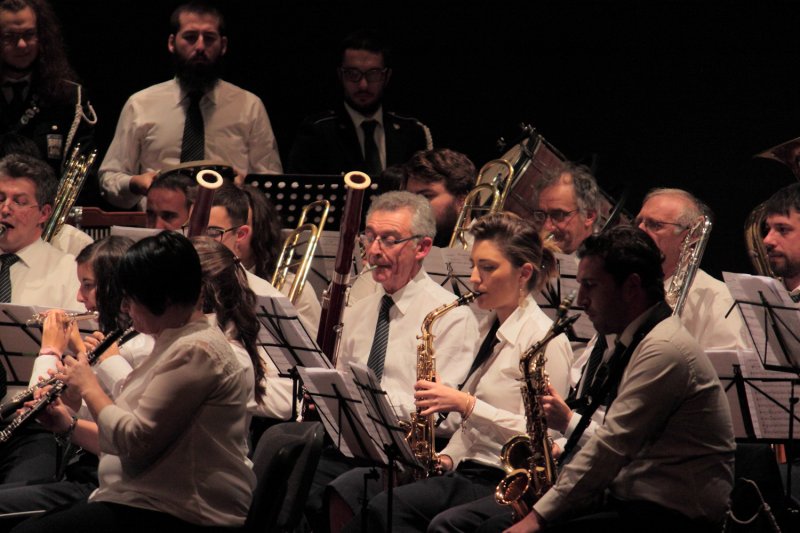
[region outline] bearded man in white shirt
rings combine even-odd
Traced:
[[[124,208],[143,207],[143,199],[158,170],[181,162],[208,159],[220,160],[233,166],[241,176],[253,173],[281,173],[282,169],[276,142],[267,113],[261,100],[255,95],[220,79],[221,61],[227,50],[224,19],[220,11],[204,2],[192,2],[179,6],[173,13],[171,19],[172,32],[168,40],[168,48],[175,61],[176,78],[136,93],[127,101],[121,113],[114,138],[99,171],[101,190],[111,204]],[[202,145],[197,153],[185,150],[187,124],[194,109],[200,116]]]

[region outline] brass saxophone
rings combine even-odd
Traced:
[[[562,301],[555,320],[548,332],[521,355],[520,368],[523,375],[521,390],[526,416],[526,434],[513,436],[501,449],[501,461],[507,476],[496,486],[495,497],[497,502],[502,505],[511,505],[516,522],[525,517],[530,511],[533,505],[555,482],[557,475],[556,467],[551,448],[552,442],[548,435],[548,428],[539,397],[547,393],[549,382],[545,367],[547,360],[545,350],[550,341],[563,332],[578,318],[578,313],[567,318],[567,312],[574,298],[574,292]]]
[[[438,465],[438,456],[435,449],[435,427],[437,415],[433,414],[424,416],[419,413],[423,410],[419,408],[412,414],[407,439],[414,455],[423,468],[414,470],[414,477],[419,480],[435,473]],[[417,337],[420,341],[417,351],[417,380],[435,381],[436,375],[435,354],[433,346],[434,337],[431,332],[431,328],[435,320],[457,307],[474,301],[480,294],[479,292],[469,292],[450,303],[439,307],[430,312],[424,319],[421,328],[421,334]]]

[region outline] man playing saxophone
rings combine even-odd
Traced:
[[[551,250],[544,248],[536,229],[529,223],[510,213],[499,213],[480,218],[470,230],[475,239],[472,253],[473,269],[471,279],[475,290],[481,293],[476,301],[480,308],[493,311],[481,325],[485,338],[462,388],[454,388],[442,382],[417,381],[415,394],[416,404],[423,416],[441,412],[458,412],[461,416],[461,424],[439,456],[444,475],[431,477],[396,489],[391,524],[395,530],[435,530],[478,498],[494,493],[496,484],[505,476],[499,457],[501,448],[508,439],[526,431],[523,401],[520,391],[520,357],[533,344],[543,337],[552,323],[531,297],[555,271],[555,258]],[[562,392],[566,390],[571,353],[566,336],[560,335],[547,346],[547,372],[554,386]],[[387,530],[387,492],[370,499],[366,517],[369,532]],[[361,517],[356,517],[345,530],[357,530],[362,524]]]
[[[403,191],[394,191],[374,198],[366,216],[365,232],[360,236],[369,264],[376,267],[371,274],[379,289],[346,309],[344,313],[342,337],[337,364],[338,369],[348,370],[350,363],[365,363],[374,370],[399,416],[408,420],[414,408],[414,384],[416,380],[418,334],[424,317],[435,308],[453,301],[454,295],[440,286],[427,275],[421,264],[431,248],[436,231],[434,215],[429,202],[422,196]],[[449,312],[433,325],[438,370],[443,382],[453,385],[460,383],[466,375],[471,361],[465,354],[473,354],[479,338],[478,324],[471,310],[464,306]],[[321,513],[323,492],[328,484],[354,466],[335,450],[326,450],[316,474],[305,513],[316,522],[314,529],[323,531],[325,518]],[[338,480],[330,489],[341,505],[335,507],[345,512],[347,508],[355,508],[363,486],[363,476],[354,475],[347,479]]]
[[[580,250],[578,304],[585,308],[599,335],[614,335],[615,343],[604,352],[604,361],[596,373],[586,415],[602,405],[606,410],[605,418],[588,441],[563,468],[555,485],[535,504],[531,513],[508,530],[513,533],[543,531],[550,522],[569,531],[593,527],[597,530],[665,532],[669,531],[696,532],[718,530],[732,485],[734,440],[729,408],[716,373],[706,355],[665,302],[661,252],[644,232],[631,227],[619,227],[585,240]],[[483,530],[498,531],[511,523],[511,516],[497,518]],[[559,424],[545,402],[548,422],[555,427]],[[596,501],[605,491],[605,502]],[[580,524],[569,521],[579,515]]]

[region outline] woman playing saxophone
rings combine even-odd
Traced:
[[[471,280],[474,290],[481,293],[476,302],[481,309],[492,310],[481,328],[486,336],[468,376],[460,388],[449,387],[438,381],[419,380],[416,384],[415,400],[422,416],[443,412],[455,412],[461,416],[461,424],[439,456],[443,476],[432,477],[395,489],[392,527],[401,530],[424,530],[430,522],[429,530],[436,530],[437,524],[459,513],[459,509],[483,497],[493,495],[497,483],[505,476],[499,459],[502,445],[511,437],[525,431],[525,418],[518,380],[522,377],[519,358],[533,344],[542,338],[550,327],[551,321],[537,305],[531,294],[539,289],[555,272],[555,259],[551,249],[544,247],[533,225],[513,214],[499,213],[480,218],[470,230],[475,240],[471,255],[473,266]],[[567,338],[561,335],[548,344],[547,352],[547,369],[551,383],[561,391],[566,391],[571,352]],[[387,496],[384,492],[370,501],[366,516],[370,531],[386,529]]]

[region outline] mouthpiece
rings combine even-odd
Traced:
[[[3,224],[0,224],[0,237],[2,237],[7,230],[7,226]]]

